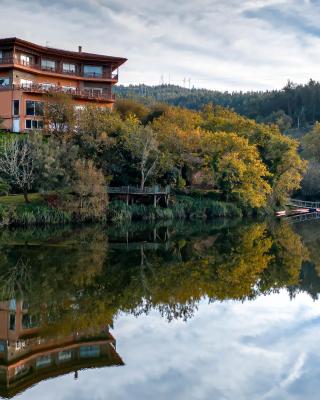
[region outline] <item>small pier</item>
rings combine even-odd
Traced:
[[[150,187],[144,187],[132,186],[128,186],[112,187],[107,187],[107,191],[110,197],[118,198],[125,201],[127,205],[132,204],[137,200],[141,200],[151,198],[155,207],[159,204],[159,202],[163,199],[166,206],[168,206],[170,198],[170,186],[162,187],[157,185]]]
[[[289,210],[284,210],[276,212],[276,217],[283,217],[288,220],[294,220],[295,222],[299,221],[300,222],[306,220],[318,219],[320,216],[320,202],[307,201],[296,199],[288,199],[286,206],[292,208]]]

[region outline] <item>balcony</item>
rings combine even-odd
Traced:
[[[72,88],[68,89],[65,87],[59,86],[55,86],[49,87],[39,84],[30,84],[25,85],[13,85],[1,86],[0,90],[20,90],[27,93],[44,94],[68,94],[75,98],[79,99],[90,100],[100,102],[115,102],[115,95],[109,90],[102,90],[102,91],[91,89],[81,89],[83,90]]]
[[[41,66],[41,64],[33,64],[29,62],[22,60],[18,58],[0,58],[0,67],[5,65],[6,66],[17,66],[15,65],[21,66],[27,69],[39,71],[47,72],[55,74],[66,75],[70,77],[76,77],[92,79],[109,80],[116,82],[118,82],[118,73],[110,72],[112,71],[105,72],[101,74],[93,73],[86,73],[82,71],[75,71],[65,70],[62,66],[58,65],[54,68],[50,67]]]

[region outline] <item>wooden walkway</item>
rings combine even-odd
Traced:
[[[293,199],[288,199],[287,204],[289,206],[300,208],[317,209],[319,209],[320,211],[320,202],[304,201],[305,200]]]
[[[107,191],[109,195],[119,196],[125,199],[128,206],[130,201],[133,202],[135,198],[149,196],[153,196],[153,201],[155,207],[161,198],[164,198],[166,206],[168,204],[171,190],[170,186],[162,187],[157,185],[150,187],[146,187],[142,188],[137,186],[133,186],[127,185],[129,186],[111,187],[107,187]]]

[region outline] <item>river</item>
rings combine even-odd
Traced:
[[[290,223],[277,221],[233,220],[220,219],[210,223],[174,223],[151,225],[66,227],[1,230],[0,238],[0,398],[51,400],[197,399],[234,400],[275,399],[318,399],[317,391],[320,372],[320,312],[318,296],[320,289],[320,221]]]

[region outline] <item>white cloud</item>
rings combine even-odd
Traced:
[[[80,372],[78,382],[69,376],[42,383],[21,395],[21,400],[27,399],[40,400],[45,396],[46,400],[62,399],[66,400],[81,399],[102,400],[109,398],[114,400],[133,399],[147,399],[204,400],[208,399],[225,400],[257,400],[318,399],[317,389],[320,370],[320,350],[318,342],[319,322],[319,302],[314,302],[305,294],[299,295],[291,302],[286,291],[268,296],[262,296],[255,301],[242,303],[232,301],[210,304],[204,301],[193,319],[186,323],[177,320],[169,324],[155,312],[138,318],[123,314],[115,323],[114,335],[117,340],[117,350],[126,364],[124,367],[110,368]]]
[[[287,0],[245,0],[240,2],[236,0],[221,1],[215,0],[176,0],[172,2],[161,0],[89,0],[58,0],[52,3],[45,0],[35,0],[31,3],[23,0],[0,0],[0,37],[17,36],[43,44],[48,41],[50,46],[76,49],[78,44],[83,44],[84,50],[122,56],[129,59],[120,76],[121,83],[139,83],[158,84],[162,74],[168,83],[169,75],[172,83],[182,84],[183,78],[191,78],[191,84],[200,87],[223,89],[263,89],[283,86],[289,78],[297,82],[305,82],[311,77],[320,80],[320,44],[318,26],[319,5],[313,1]]]

